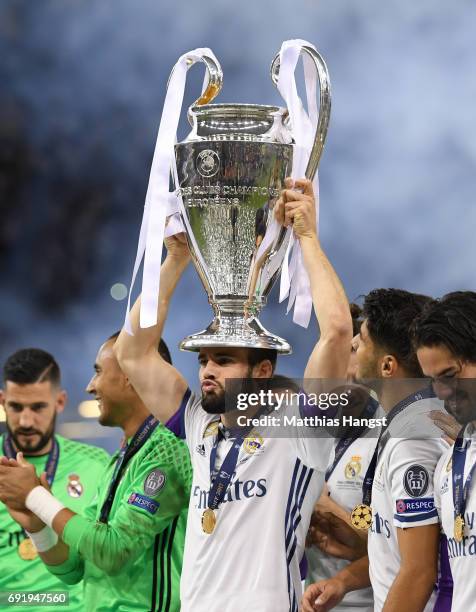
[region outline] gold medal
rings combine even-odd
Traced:
[[[350,516],[353,527],[357,529],[363,530],[367,530],[370,528],[372,521],[372,511],[369,505],[364,504],[360,504],[355,507]]]
[[[27,537],[20,544],[18,548],[18,552],[21,559],[29,561],[38,558],[38,553],[31,539]]]
[[[201,521],[202,523],[202,528],[205,533],[210,534],[214,531],[216,524],[216,516],[213,509],[208,508],[203,512]]]
[[[464,534],[465,524],[464,518],[460,515],[459,515],[455,518],[454,523],[454,537],[457,542],[462,542],[464,538]]]

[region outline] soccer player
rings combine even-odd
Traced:
[[[191,397],[187,383],[179,372],[157,356],[153,348],[162,331],[172,293],[190,258],[183,236],[167,241],[168,254],[162,268],[157,327],[143,329],[139,327],[139,302],[134,307],[132,313],[133,337],[122,331],[115,347],[121,366],[149,409],[163,422],[186,438],[194,469],[181,584],[182,612],[235,612],[239,610],[256,610],[262,612],[297,612],[301,589],[300,564],[314,500],[319,497],[332,446],[331,438],[316,439],[263,437],[257,429],[244,439],[230,434],[236,418],[235,411],[225,413],[224,388],[226,378],[249,378],[270,379],[275,368],[276,354],[268,350],[218,347],[200,350],[198,357],[202,398]],[[288,180],[277,206],[279,220],[286,225],[293,223],[310,281],[314,306],[320,328],[320,338],[309,359],[305,372],[305,378],[344,378],[347,367],[352,330],[348,302],[341,284],[317,240],[315,204],[311,181],[297,180],[295,186]]]
[[[312,585],[307,589],[303,599],[303,611],[324,612],[336,605],[347,592],[367,586],[371,583],[374,592],[375,610],[417,612],[432,610],[433,604],[429,602],[437,579],[439,532],[438,517],[434,504],[433,477],[436,465],[447,445],[440,437],[441,432],[428,417],[432,409],[442,409],[434,399],[430,390],[412,380],[423,375],[411,342],[410,332],[412,324],[430,298],[395,289],[381,289],[370,292],[364,303],[364,321],[361,327],[357,357],[357,378],[364,380],[377,392],[380,404],[387,414],[387,426],[381,434],[372,469],[368,469],[364,482],[360,527],[371,517],[368,546],[368,556],[352,563],[331,579]],[[420,426],[423,420],[428,423],[423,430]],[[359,523],[357,512],[353,520]],[[371,514],[365,509],[371,505]],[[426,439],[414,439],[419,435]]]
[[[473,483],[476,463],[476,292],[453,292],[440,299],[430,302],[415,323],[414,340],[418,358],[425,375],[432,378],[435,392],[445,403],[445,409],[463,426],[454,445],[441,457],[435,472],[435,503],[447,541],[449,560],[454,583],[452,607],[454,611],[474,611],[476,599],[476,587],[474,579],[474,570],[476,558],[476,490]]]
[[[27,520],[33,539],[48,540],[41,555],[50,572],[68,584],[84,581],[84,610],[129,610],[163,612],[176,612],[180,611],[179,587],[191,477],[191,465],[186,445],[152,417],[119,367],[112,349],[115,339],[114,335],[99,350],[94,367],[96,371],[87,388],[99,401],[101,425],[122,427],[124,434],[124,441],[120,450],[113,457],[99,484],[97,499],[80,515],[64,505],[39,484],[29,465],[19,459],[20,467],[3,467],[3,472],[9,471],[9,480],[4,473],[0,478],[0,498],[20,509],[24,504],[36,517],[21,510],[17,520]],[[162,343],[162,358],[169,359],[167,347]]]
[[[341,434],[337,439],[331,463],[326,472],[326,487],[317,505],[311,524],[321,522],[322,512],[330,512],[350,522],[350,514],[354,507],[361,502],[363,480],[376,447],[380,428],[355,427],[349,430],[348,436]],[[321,538],[312,539],[316,528],[311,527],[308,536],[308,543],[313,545],[306,547],[306,556],[308,564],[308,571],[306,579],[306,586],[318,581],[331,578],[348,565],[348,561],[334,556],[320,549]],[[371,587],[349,592],[335,608],[336,612],[371,612],[373,608],[373,595]],[[354,337],[351,346],[351,355],[346,378],[353,383],[357,372],[356,352],[358,347],[361,320],[361,309],[355,304],[351,304],[351,310]],[[365,418],[383,417],[377,401],[363,390],[356,415]],[[348,413],[347,409],[343,412]]]
[[[66,439],[55,433],[56,416],[63,411],[67,401],[67,394],[61,387],[59,366],[52,355],[40,349],[32,348],[17,351],[8,358],[3,367],[3,389],[0,393],[0,402],[5,407],[7,432],[0,438],[0,454],[13,459],[19,450],[25,455],[37,474],[44,472],[54,494],[60,501],[81,514],[95,495],[99,478],[110,458],[102,449]],[[11,518],[4,504],[0,502],[0,592],[15,591],[45,593],[55,591],[67,591],[69,595],[69,606],[44,606],[44,610],[84,610],[81,589],[75,585],[67,586],[45,569],[31,540],[27,537],[23,528]],[[32,611],[32,607],[14,605],[15,609]],[[20,597],[28,597],[26,593]]]

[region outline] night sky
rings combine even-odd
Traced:
[[[0,9],[0,266],[0,358],[23,346],[38,346],[51,351],[59,360],[71,401],[64,420],[80,420],[75,410],[90,376],[96,350],[103,340],[122,325],[126,301],[115,301],[109,292],[114,282],[129,285],[150,166],[169,71],[181,53],[199,46],[211,46],[223,66],[225,81],[219,102],[282,103],[269,78],[269,64],[285,38],[304,38],[314,43],[327,61],[331,77],[333,109],[326,147],[321,164],[321,239],[352,300],[375,287],[399,287],[437,296],[454,289],[475,289],[474,275],[476,214],[474,195],[476,159],[476,52],[474,42],[476,11],[472,2],[358,0],[239,1],[208,0],[179,3],[166,0],[42,0],[3,0]],[[178,352],[177,343],[184,335],[205,328],[212,316],[194,269],[190,269],[178,288],[165,338],[179,367],[196,386],[196,355]],[[274,293],[262,319],[269,328],[292,342],[295,355],[282,358],[280,372],[299,376],[318,333],[314,318],[308,331],[295,327]],[[203,67],[191,70],[184,108],[197,97],[203,77]],[[182,121],[179,138],[186,134],[186,121]]]

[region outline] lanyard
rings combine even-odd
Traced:
[[[467,453],[468,450],[471,445],[471,440],[464,440],[464,427],[460,432],[453,448],[452,457],[452,475],[453,491],[454,513],[455,517],[464,517],[465,510],[470,487],[476,466],[476,461],[469,471],[466,481],[463,484],[464,478],[464,471]]]
[[[341,438],[336,446],[334,460],[332,464],[328,468],[325,475],[325,481],[327,482],[337,466],[342,457],[353,442],[360,438],[367,428],[366,426],[361,426],[363,427],[356,428],[353,436],[348,438]],[[378,407],[378,402],[370,397],[363,412],[359,418],[369,418],[373,417]]]
[[[59,445],[56,438],[53,437],[52,447],[49,453],[45,469],[48,484],[51,487],[53,483],[57,468],[59,459]],[[16,458],[16,453],[10,436],[5,436],[3,443],[3,453],[8,458]]]
[[[101,509],[99,521],[106,524],[113,504],[116,491],[122,476],[128,463],[132,458],[142,447],[150,437],[159,423],[152,415],[144,421],[128,445],[125,440],[120,450],[109,486],[107,495]]]
[[[223,434],[220,428],[215,438],[213,447],[210,456],[210,474],[211,486],[208,501],[208,507],[213,510],[217,509],[220,504],[223,500],[228,487],[235,471],[238,459],[240,449],[247,434],[235,438],[232,446],[228,452],[219,470],[215,470],[216,459],[218,446]]]
[[[421,400],[430,398],[435,396],[431,386],[412,394],[395,405],[387,415],[386,425],[381,431],[378,442],[365,476],[362,488],[362,504],[370,507],[371,501],[372,487],[379,455],[383,450],[390,437],[390,435],[387,430],[393,420],[406,409],[414,403]]]

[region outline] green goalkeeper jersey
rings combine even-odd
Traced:
[[[25,560],[20,557],[20,546],[26,536],[21,527],[10,517],[4,504],[0,502],[0,594],[10,591],[23,592],[36,592],[69,591],[69,606],[37,606],[44,611],[54,611],[85,612],[81,585],[66,585],[48,571],[38,556],[31,560]],[[101,477],[110,460],[110,456],[100,448],[69,440],[56,434],[59,450],[58,462],[51,492],[66,506],[79,513],[83,512],[94,498]],[[44,471],[48,458],[47,454],[38,457],[26,456],[27,460],[35,466],[38,476]],[[33,612],[35,605],[25,606],[11,606],[12,611]],[[0,436],[0,455],[4,452],[4,436]],[[2,600],[2,609],[6,604]]]
[[[179,591],[188,504],[191,485],[192,470],[188,450],[184,443],[162,425],[158,425],[144,444],[130,460],[119,481],[109,515],[106,523],[100,521],[101,510],[106,499],[119,454],[113,457],[100,485],[97,498],[82,515],[75,516],[67,523],[62,538],[70,548],[68,561],[59,566],[47,567],[68,584],[83,579],[85,611],[91,612],[128,611],[175,612],[181,609]]]

